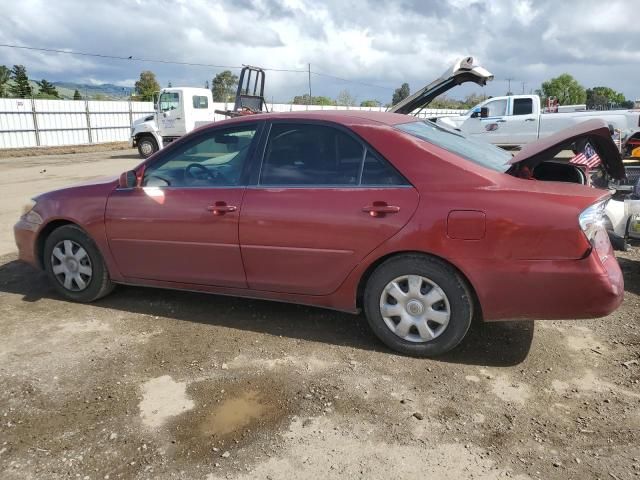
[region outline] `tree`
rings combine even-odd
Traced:
[[[0,65],[0,98],[8,96],[8,88],[7,90],[8,83],[11,77],[11,70],[4,65]]]
[[[228,102],[234,100],[238,82],[238,76],[228,70],[219,73],[212,79],[212,89],[213,101],[218,102]]]
[[[73,100],[81,100],[82,98],[82,97],[79,91],[76,89],[74,92],[73,96]]]
[[[586,100],[587,108],[594,109],[604,109],[609,108],[612,106],[622,106],[626,104],[626,99],[624,95],[608,87],[598,86],[586,90]]]
[[[395,89],[395,90],[392,97],[392,105],[394,105],[398,103],[409,96],[410,94],[410,88],[408,83],[403,83],[399,88]]]
[[[144,101],[152,101],[153,99],[154,93],[160,90],[160,86],[156,79],[156,77],[154,73],[148,70],[141,72],[139,80],[135,82],[135,89],[139,97]]]
[[[310,98],[308,94],[304,94],[299,96],[295,96],[292,102],[293,104],[306,105],[335,105],[335,102],[331,99],[325,96],[315,96]]]
[[[459,108],[468,109],[473,107],[487,99],[487,96],[484,94],[481,95],[473,93],[466,96]]]
[[[36,82],[39,88],[40,92],[44,96],[55,98],[60,98],[59,94],[55,86],[51,83],[44,79]]]
[[[430,108],[453,109],[463,109],[464,107],[462,101],[450,98],[445,95],[442,95],[437,97],[431,101],[428,107]]]
[[[569,74],[565,73],[557,77],[542,83],[542,89],[543,97],[547,98],[552,97],[556,97],[560,105],[582,104],[586,102],[586,93],[584,87],[578,83],[578,81]]]
[[[362,107],[380,107],[382,103],[377,100],[365,100],[360,103],[361,108]]]
[[[32,97],[33,91],[27,75],[26,68],[22,65],[15,65],[11,71],[11,79],[13,83],[9,86],[9,90],[13,97],[26,98]]]
[[[338,95],[336,99],[336,103],[337,105],[348,106],[354,106],[356,103],[356,97],[352,95],[347,89],[341,91]]]

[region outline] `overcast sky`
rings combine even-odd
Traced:
[[[543,80],[567,71],[586,87],[607,85],[634,99],[640,97],[640,31],[630,5],[640,0],[585,0],[577,1],[531,0],[187,0],[179,1],[149,0],[19,0],[5,4],[0,19],[0,43],[172,61],[227,65],[252,64],[271,68],[306,69],[309,62],[312,70],[371,85],[345,82],[313,74],[312,94],[334,96],[344,88],[360,100],[373,98],[389,103],[393,89],[406,80],[413,91],[434,79],[457,58],[471,54],[497,78],[484,89],[488,95],[501,95],[507,91],[507,78],[512,78],[512,91],[519,93],[537,89]],[[131,87],[142,69],[151,69],[162,84],[199,86],[223,69],[95,58],[0,48],[0,65],[25,64],[31,78],[96,83],[110,82]],[[307,76],[303,73],[268,72],[267,97],[282,101],[307,91]],[[449,95],[459,98],[482,87],[465,85]]]

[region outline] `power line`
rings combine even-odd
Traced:
[[[364,82],[352,80],[347,79],[328,74],[315,71],[310,72],[315,75],[331,78],[345,82],[363,85],[364,86],[388,90],[392,90],[392,88]]]
[[[91,57],[121,60],[125,60],[166,64],[171,64],[187,66],[193,66],[213,68],[242,69],[242,66],[228,65],[220,65],[201,63],[176,61],[172,60],[153,59],[131,56],[124,56],[110,55],[95,53],[64,50],[58,49],[43,48],[9,44],[0,44],[0,47],[20,49],[45,52]],[[307,70],[286,69],[276,68],[262,68],[265,70],[281,72],[302,73],[307,73]]]
[[[225,69],[236,69],[240,70],[244,66],[228,65],[220,65],[203,63],[169,60],[145,58],[132,56],[123,56],[86,52],[75,51],[10,44],[0,44],[0,47],[52,53],[109,59],[128,61],[133,61],[155,63],[176,65],[202,67]],[[293,73],[305,73],[309,75],[315,75],[330,78],[344,82],[375,88],[387,90],[392,90],[392,88],[360,81],[352,80],[321,72],[313,71],[309,69],[269,68],[261,68],[266,71]]]

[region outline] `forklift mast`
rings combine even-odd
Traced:
[[[261,68],[245,65],[241,71],[235,100],[234,111],[239,114],[243,112],[259,113],[267,110],[266,104],[264,96],[265,72]]]

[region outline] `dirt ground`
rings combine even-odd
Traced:
[[[122,151],[0,160],[0,182],[3,254],[0,258],[0,477],[4,479],[44,478],[49,479],[316,479],[320,478],[413,479],[628,479],[640,477],[640,247],[619,255],[626,282],[626,298],[619,311],[603,319],[584,321],[508,322],[475,326],[458,350],[436,360],[411,359],[390,352],[375,339],[361,317],[307,307],[200,294],[121,286],[111,295],[91,305],[70,304],[54,295],[43,274],[16,261],[10,227],[19,212],[18,198],[98,174],[117,173],[139,162],[133,151]]]

